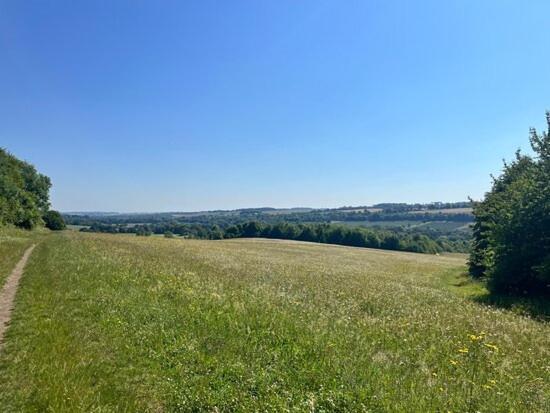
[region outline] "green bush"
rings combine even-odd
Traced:
[[[59,212],[58,211],[50,210],[43,216],[43,220],[45,224],[46,227],[51,230],[62,230],[66,228],[66,226],[63,218]]]
[[[18,159],[3,149],[0,149],[0,225],[5,224],[12,224],[22,228],[31,229],[36,226],[42,224],[42,216],[48,211],[49,205],[49,191],[51,183],[49,178],[37,172],[34,166]]]
[[[531,293],[549,294],[550,288],[550,113],[547,113],[548,131],[540,134],[531,128],[530,141],[535,157],[523,155],[518,151],[512,164],[505,163],[503,173],[494,180],[491,191],[487,193],[484,200],[474,205],[475,220],[473,249],[470,258],[470,271],[473,276],[487,278],[489,287],[493,292]]]

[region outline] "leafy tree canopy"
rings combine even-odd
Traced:
[[[64,220],[62,216],[58,211],[50,210],[43,217],[44,222],[46,227],[51,230],[62,230],[66,228],[66,226]]]
[[[49,206],[49,190],[51,186],[51,182],[48,177],[37,172],[34,166],[18,159],[3,149],[0,149],[0,224],[12,224],[24,228],[30,229],[42,223],[42,217],[47,213]]]
[[[474,239],[470,260],[470,271],[473,276],[488,278],[490,288],[493,292],[536,293],[549,294],[550,290],[550,113],[547,113],[548,131],[540,134],[533,128],[530,132],[530,143],[535,155],[531,157],[517,152],[514,160],[510,163],[505,163],[502,174],[493,181],[492,189],[487,193],[484,200],[475,204],[474,209],[475,222],[473,231]]]

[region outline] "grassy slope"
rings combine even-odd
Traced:
[[[51,236],[36,248],[23,280],[14,317],[0,361],[0,405],[7,411],[285,411],[423,411],[542,412],[548,408],[548,369],[550,328],[544,323],[476,304],[445,280],[455,280],[464,269],[463,259],[280,241],[244,240],[220,241],[188,241],[73,233]],[[483,344],[497,345],[498,351]]]

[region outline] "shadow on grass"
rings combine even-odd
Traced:
[[[530,317],[538,321],[546,322],[550,322],[550,301],[547,297],[538,296],[532,297],[498,294],[487,292],[484,294],[477,295],[471,298],[476,302],[481,304],[508,310],[516,314]]]
[[[493,293],[489,292],[485,280],[475,279],[470,276],[467,271],[460,269],[452,269],[441,276],[444,285],[455,293],[467,298],[479,304],[507,310],[519,315],[526,316],[541,322],[550,322],[550,298],[541,295],[537,296],[516,295]]]

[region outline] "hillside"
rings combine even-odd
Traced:
[[[14,315],[0,358],[0,405],[7,411],[157,411],[403,411],[490,411],[547,412],[549,400],[548,365],[550,328],[546,323],[476,303],[471,297],[484,291],[479,285],[466,282],[464,258],[384,251],[277,240],[243,239],[216,241],[170,239],[68,232],[48,236],[35,248],[18,294]]]
[[[254,208],[226,211],[209,211],[189,213],[109,214],[65,214],[64,218],[71,228],[86,232],[121,233],[134,233],[140,235],[164,235],[199,239],[246,238],[255,237],[307,241],[359,247],[379,248],[389,250],[430,253],[453,252],[466,253],[470,251],[472,214],[467,202],[454,203],[408,204],[380,204],[375,207],[348,207],[325,209],[294,208],[290,209]]]

